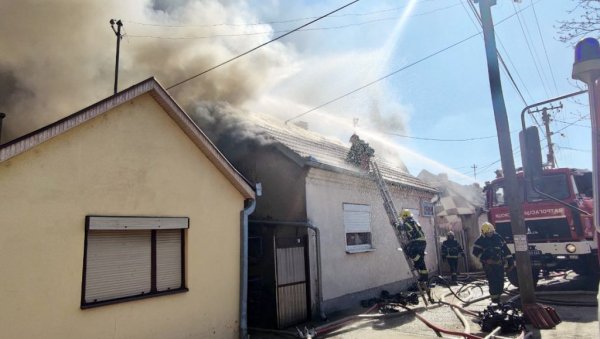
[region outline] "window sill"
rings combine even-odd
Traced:
[[[346,249],[346,253],[349,254],[353,254],[367,252],[373,252],[377,249],[373,248],[369,248],[367,249]]]
[[[103,301],[88,303],[82,303],[80,306],[81,309],[85,309],[98,307],[102,306],[116,304],[131,301],[144,299],[174,294],[184,293],[189,291],[188,288],[182,288],[177,289],[173,290],[170,290],[152,293],[121,298]]]

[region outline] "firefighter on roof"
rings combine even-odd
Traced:
[[[449,231],[447,235],[447,239],[442,243],[441,251],[442,259],[448,262],[451,273],[451,279],[453,283],[457,283],[457,274],[458,256],[460,255],[464,257],[464,253],[462,248],[459,243],[455,240],[453,231]]]
[[[409,258],[412,260],[413,264],[419,275],[419,284],[421,288],[427,292],[430,302],[433,302],[428,285],[428,271],[425,262],[425,258],[426,240],[425,235],[419,223],[414,219],[411,210],[404,209],[401,213],[402,224],[401,227],[408,237],[408,243],[405,250]]]
[[[481,225],[481,236],[476,240],[472,251],[473,255],[481,260],[489,285],[489,291],[492,303],[499,303],[501,294],[503,290],[504,280],[504,270],[511,270],[514,266],[514,261],[511,253],[505,242],[500,235],[496,233],[493,224],[486,222]]]

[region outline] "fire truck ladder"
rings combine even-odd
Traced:
[[[428,302],[423,289],[417,278],[417,273],[412,261],[405,250],[406,246],[409,241],[406,232],[403,228],[398,226],[402,224],[397,210],[394,204],[388,189],[377,164],[374,160],[370,160],[370,166],[372,170],[372,174],[383,199],[384,207],[397,239],[400,245],[400,249],[404,256],[409,266],[412,275],[415,281],[421,296],[426,306],[428,306]],[[429,296],[429,292],[427,289],[427,293]]]

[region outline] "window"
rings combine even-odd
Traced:
[[[351,253],[368,251],[372,249],[371,226],[370,227],[371,214],[370,205],[365,205],[351,204],[343,203],[343,217],[346,239],[346,251]]]
[[[110,217],[88,216],[86,220],[86,231],[81,308],[85,308],[148,297],[186,291],[184,279],[185,274],[184,255],[184,229],[189,228],[189,219],[184,217]]]
[[[545,175],[538,179],[534,183],[536,188],[540,191],[557,199],[565,199],[569,197],[570,193],[567,178],[565,174],[555,174],[551,175]],[[532,189],[528,189],[527,194],[527,200],[532,201],[549,200],[549,198],[543,195],[539,194]]]

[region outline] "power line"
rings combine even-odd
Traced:
[[[285,119],[285,123],[298,118],[321,108],[332,103],[350,95],[370,86],[389,77],[418,64],[424,61],[449,49],[465,42],[482,33],[479,32],[468,37],[444,48],[416,61],[398,69],[384,76],[374,80],[349,92],[337,97],[322,104],[311,109],[286,120]]]
[[[195,75],[181,81],[166,88],[168,90],[180,85],[197,77],[207,73],[230,62],[242,57],[258,49],[267,45],[284,37],[305,27],[328,16],[341,10],[361,0],[355,0],[350,2],[345,5],[334,10],[292,30],[286,33],[268,41],[253,48],[228,60],[214,66]]]
[[[534,15],[536,23],[542,44],[543,48],[549,68],[550,72],[557,95],[558,94],[558,90],[556,81],[554,76],[554,72],[551,65],[546,47],[539,23],[539,22],[533,1],[533,0],[532,1],[532,8]]]
[[[208,24],[186,25],[174,25],[153,23],[130,21],[125,21],[135,25],[159,27],[170,28],[203,28],[227,26],[230,27],[238,27],[259,26],[279,24],[290,23],[314,19],[319,18],[319,17],[314,16],[310,17],[305,17],[282,20],[240,24],[232,23],[218,23]],[[328,16],[328,18],[336,18],[352,16],[365,16],[401,10],[409,6],[407,5],[380,10],[360,13],[348,13]],[[421,0],[416,3],[435,1],[433,0]],[[458,4],[446,7],[449,8],[458,5]]]
[[[290,121],[298,118],[312,112],[348,96],[357,92],[374,84],[400,72],[417,64],[443,52],[447,50],[463,43],[481,34],[481,31],[466,38],[446,47],[431,54],[414,62],[392,72],[384,76],[374,80],[353,90],[335,98],[304,112],[290,118],[283,122],[287,124]],[[504,22],[531,6],[531,4],[514,13],[501,20],[494,24],[494,26],[498,25]]]
[[[452,142],[460,142],[471,141],[489,139],[498,137],[495,135],[483,137],[478,137],[459,139],[448,139],[434,138],[418,137],[405,135],[389,132],[384,132],[384,134],[392,135],[394,136],[412,139],[423,140],[431,141]]]
[[[556,119],[553,119],[553,121],[565,124],[569,124],[570,126],[574,126],[587,128],[591,128],[591,126],[585,125],[581,125],[574,123],[572,123]],[[584,119],[588,118],[586,117],[582,118]]]
[[[145,35],[128,35],[132,38],[148,38],[155,39],[178,40],[199,40],[216,38],[233,37],[250,36],[287,33],[291,30],[282,30],[274,31],[268,30],[266,31],[244,33],[238,33],[216,34],[201,36],[167,36]],[[397,17],[387,17],[385,18],[373,19],[371,20],[355,23],[333,26],[308,28],[297,30],[302,32],[313,31],[330,30],[341,29],[345,28],[365,25],[385,21],[394,21],[398,19]],[[434,13],[460,5],[458,2],[457,4],[432,10],[427,12],[419,13],[408,16],[410,17],[414,17],[426,15]],[[175,26],[178,27],[187,27],[185,26]]]
[[[519,95],[526,107],[528,104],[516,83],[504,60],[502,56],[498,50],[496,50],[499,59],[503,67],[503,69],[511,81],[511,83]],[[502,43],[497,33],[495,35],[501,46],[504,50],[520,80],[527,92],[531,99],[531,95],[527,89],[524,82],[521,78],[519,74],[517,69],[512,62],[506,49]],[[484,27],[483,26],[481,19],[474,5],[470,0],[466,0],[468,3],[474,15],[478,21],[480,27]]]
[[[519,15],[517,14],[517,18],[522,32],[528,49],[536,70],[547,97],[550,97],[549,93],[547,89],[544,81],[542,77],[536,61],[536,59],[533,54],[533,52],[526,34],[525,31],[523,24]],[[512,2],[513,7],[516,13],[518,13],[517,10],[516,6],[514,2]]]

